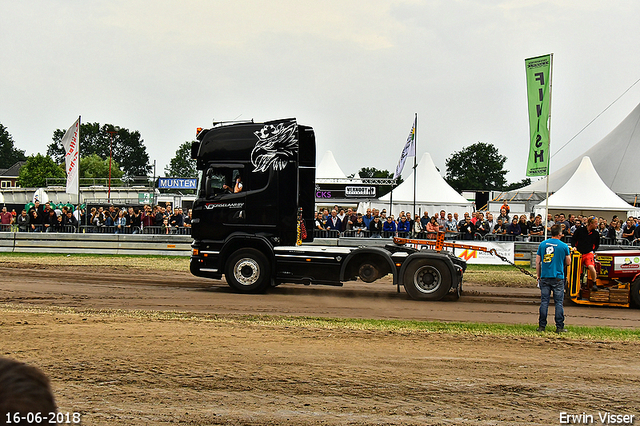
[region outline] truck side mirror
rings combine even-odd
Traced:
[[[200,146],[200,142],[198,141],[194,141],[191,146],[191,159],[195,160],[196,159],[198,158],[198,154]]]
[[[204,185],[204,189],[205,197],[208,198],[215,194],[212,194],[211,181],[213,175],[213,171],[210,167],[209,169],[207,169],[204,176],[205,178]]]

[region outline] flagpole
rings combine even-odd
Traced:
[[[410,133],[406,143],[401,154],[401,156],[393,176],[393,181],[396,179],[400,177],[406,161],[406,157],[413,155],[414,157],[414,196],[413,207],[415,211],[416,187],[416,176],[415,171],[416,167],[415,150],[415,146],[417,118],[417,113],[415,113],[414,122]],[[393,204],[392,203],[393,182],[392,181],[392,186],[390,198],[390,214],[392,209]]]
[[[80,135],[81,119],[81,115],[79,115],[78,122],[78,135],[77,139],[78,159],[78,176],[76,182],[77,204],[79,209],[80,204],[80,200],[79,179],[79,175],[80,149]]]
[[[414,134],[414,168],[413,166],[414,171],[413,176],[414,174],[413,196],[413,212],[412,212],[415,216],[416,202],[416,190],[417,174],[417,170],[416,166],[417,166],[416,160],[417,156],[417,113],[415,113],[414,126],[415,129]]]
[[[548,210],[549,188],[550,161],[551,155],[550,156],[551,148],[550,150],[551,142],[551,104],[552,86],[553,64],[553,53],[551,53],[550,56],[549,87],[549,105],[548,128],[549,134],[548,139],[549,143],[548,148],[548,154],[549,156],[546,173],[546,189],[545,212],[545,241],[548,237]]]

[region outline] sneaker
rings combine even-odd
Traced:
[[[558,328],[556,329],[556,333],[560,334],[561,333],[565,333],[569,331],[563,327],[562,328]]]
[[[546,328],[546,327],[539,326],[537,329],[538,332],[544,332]]]

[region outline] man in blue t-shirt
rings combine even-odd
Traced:
[[[539,311],[539,324],[538,331],[545,331],[547,320],[547,315],[551,292],[553,292],[555,307],[555,314],[556,332],[561,333],[565,332],[563,302],[564,295],[565,267],[570,264],[570,250],[566,243],[561,241],[562,236],[562,229],[560,225],[554,225],[551,229],[551,238],[547,239],[540,243],[536,257],[536,267],[537,277],[541,293],[541,303]]]

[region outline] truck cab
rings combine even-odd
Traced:
[[[197,142],[192,145],[192,155],[197,161],[197,168],[200,175],[197,199],[193,207],[194,220],[192,231],[195,239],[221,242],[236,233],[261,235],[274,245],[294,245],[296,240],[297,212],[300,206],[305,220],[312,220],[314,204],[313,183],[315,179],[315,139],[313,129],[297,125],[295,118],[259,124],[251,122],[219,126],[199,133]],[[234,185],[238,175],[242,182],[242,190],[234,193]],[[301,186],[300,182],[310,182],[311,186]]]

